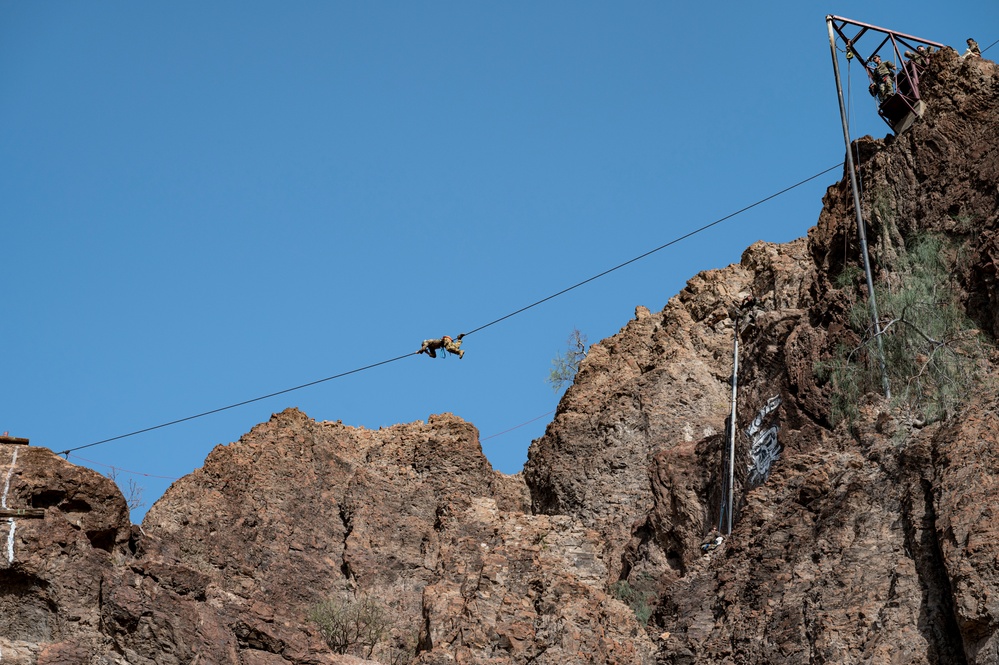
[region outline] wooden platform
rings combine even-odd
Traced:
[[[896,135],[898,135],[907,130],[917,118],[922,117],[926,106],[924,102],[920,100],[916,104],[914,110],[906,113],[902,118],[892,125],[892,128]]]
[[[910,127],[915,119],[922,116],[925,110],[925,103],[918,99],[913,102],[896,93],[891,96],[880,106],[879,113],[888,123],[897,136]]]
[[[21,438],[4,435],[0,435],[0,444],[19,445],[29,445],[29,439],[25,438]]]

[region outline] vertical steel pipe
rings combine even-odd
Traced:
[[[852,152],[852,148],[843,95],[833,28],[833,16],[826,16],[835,78],[847,157],[847,167],[850,177],[856,214],[859,239],[869,295],[869,308],[877,342],[878,356],[884,393],[886,398],[891,399],[890,386],[886,368],[882,334],[870,265],[865,226],[862,215],[859,192]]]
[[[733,527],[734,493],[734,462],[735,456],[737,397],[739,353],[739,344],[740,310],[737,308],[734,324],[733,367],[731,381],[732,396],[731,401],[729,458],[727,520],[725,535],[730,535]]]

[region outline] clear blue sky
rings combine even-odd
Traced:
[[[763,3],[449,2],[26,2],[0,1],[0,250],[3,256],[0,428],[54,450],[71,448],[306,383],[414,351],[424,338],[471,330],[671,240],[839,162],[844,153],[824,15],[833,13],[961,47],[970,35],[984,47],[999,38],[999,6],[994,2]],[[80,451],[70,461],[176,478],[200,466],[213,446],[235,440],[272,413],[294,405],[316,419],[374,428],[454,411],[489,437],[555,409],[558,397],[545,382],[552,359],[575,327],[595,342],[619,331],[640,304],[657,311],[697,272],[737,262],[744,248],[760,239],[779,243],[804,235],[817,218],[824,189],[841,175],[837,170],[764,206],[467,338],[465,360],[414,357],[207,417]],[[531,440],[542,435],[550,416],[482,443],[496,469],[519,472]],[[854,134],[885,135],[861,75],[853,77]],[[137,475],[148,508],[170,481]]]

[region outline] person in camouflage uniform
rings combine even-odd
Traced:
[[[921,45],[917,47],[916,52],[909,51],[905,51],[904,55],[916,64],[919,68],[924,68],[928,66],[932,49],[929,49],[925,46]]]
[[[890,61],[882,61],[879,55],[876,54],[872,56],[872,60],[874,67],[870,70],[876,86],[876,90],[879,102],[883,102],[894,93],[894,73],[896,68],[894,63]]]
[[[464,351],[460,349],[461,343],[464,333],[459,335],[454,340],[449,336],[444,336],[441,338],[424,340],[417,354],[427,353],[432,359],[437,357],[436,350],[442,349],[448,352],[458,355],[459,359],[463,358]]]

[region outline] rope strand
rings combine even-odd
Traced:
[[[417,353],[414,352],[379,362],[314,381],[229,405],[142,429],[65,450],[57,453],[68,457],[69,453],[114,441],[163,428],[217,413],[280,395],[288,393],[346,376],[403,359]]]
[[[833,170],[842,166],[841,162],[822,171],[738,210],[631,259],[575,284],[535,302],[465,333],[464,337],[496,324],[546,302],[653,254],[693,236],[742,213],[811,181]]]

